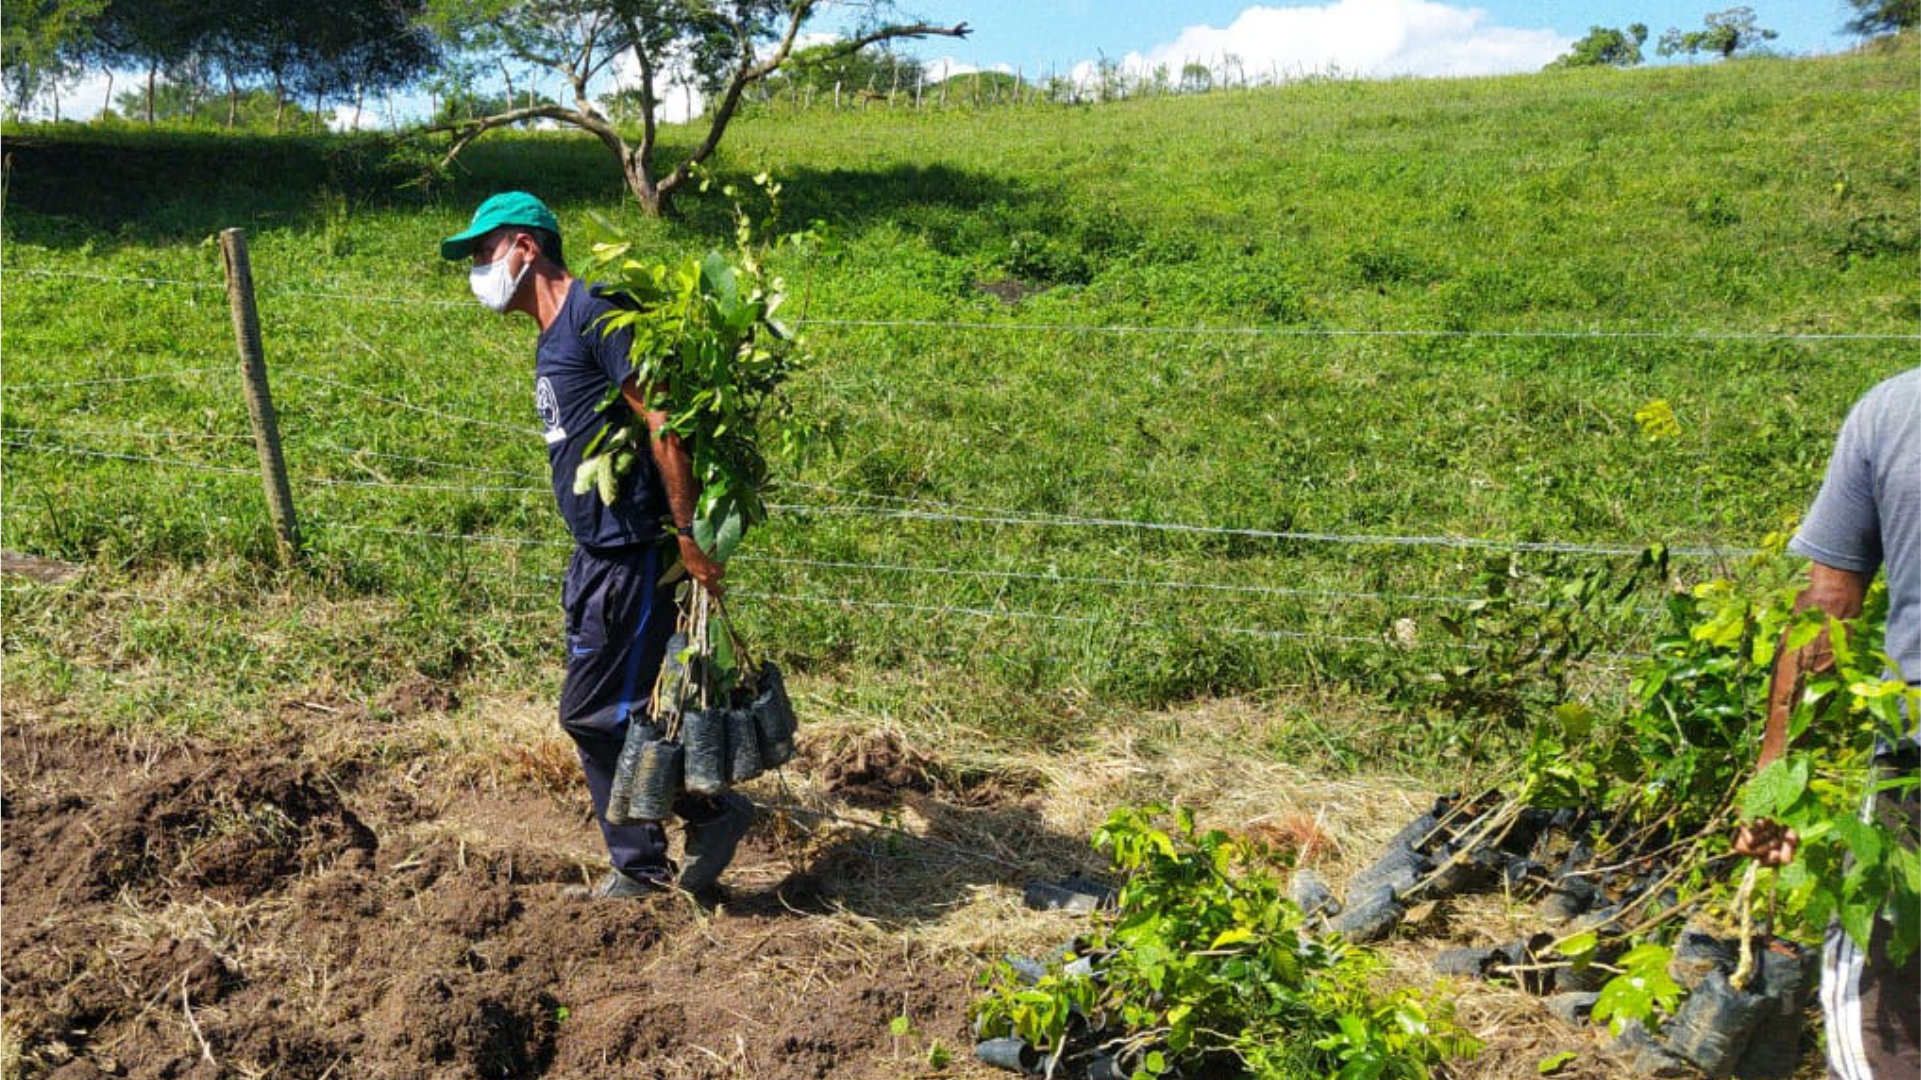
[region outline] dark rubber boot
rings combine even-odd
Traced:
[[[667,892],[669,887],[665,881],[651,877],[634,877],[617,870],[610,870],[606,876],[592,887],[579,885],[564,887],[562,895],[574,899],[635,899]]]
[[[685,855],[677,882],[680,888],[705,901],[717,895],[720,875],[732,860],[740,840],[748,830],[754,815],[754,804],[743,795],[729,791],[713,800],[721,805],[719,813],[703,821],[686,823]]]

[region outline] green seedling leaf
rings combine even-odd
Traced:
[[[1568,1051],[1555,1054],[1541,1060],[1537,1065],[1537,1071],[1540,1075],[1547,1076],[1556,1075],[1567,1066],[1579,1058],[1578,1052]]]
[[[1808,787],[1811,766],[1805,755],[1791,754],[1770,764],[1749,783],[1743,797],[1743,813],[1747,818],[1777,817],[1787,812],[1801,797]]]
[[[1587,931],[1572,936],[1559,943],[1556,951],[1562,956],[1578,963],[1591,959],[1598,945],[1598,937],[1593,931]]]
[[[1668,949],[1652,943],[1644,943],[1629,950],[1618,962],[1625,972],[1604,984],[1593,1011],[1595,1020],[1608,1022],[1613,1033],[1618,1034],[1628,1020],[1648,1021],[1658,1010],[1664,1013],[1673,1010],[1683,991],[1666,972],[1672,955]]]
[[[716,673],[723,681],[729,681],[737,674],[738,666],[730,634],[723,631],[715,636],[712,645],[712,657]]]
[[[1579,703],[1567,703],[1555,707],[1554,713],[1561,726],[1564,736],[1570,740],[1585,740],[1593,729],[1596,715],[1592,709]]]
[[[597,484],[600,467],[604,464],[604,458],[585,458],[578,467],[572,487],[574,495],[584,495],[593,490]]]
[[[608,457],[597,458],[598,467],[595,478],[598,489],[598,493],[603,505],[612,506],[618,497],[618,478],[615,473],[612,460]]]
[[[1226,946],[1244,943],[1253,940],[1255,935],[1252,928],[1240,925],[1221,932],[1210,945],[1209,949],[1220,949]]]
[[[724,561],[731,557],[745,534],[745,518],[739,498],[728,497],[717,506],[722,515],[714,531],[715,546],[712,553],[717,560]]]

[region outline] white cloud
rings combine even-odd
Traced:
[[[49,120],[53,118],[57,96],[59,117],[65,121],[89,120],[98,116],[106,104],[106,96],[110,87],[108,72],[88,70],[71,80],[64,82],[54,91],[44,93],[23,112],[23,117],[35,120]],[[115,94],[137,84],[128,81],[136,77],[123,73],[110,85]]]
[[[983,70],[977,65],[962,61],[949,55],[923,64],[925,80],[930,85],[939,83],[951,78],[975,74]]]
[[[664,122],[679,123],[703,115],[706,100],[690,78],[691,69],[682,58],[675,57],[657,76],[660,93],[660,119]],[[630,49],[616,57],[611,67],[614,86],[621,91],[639,86],[638,63]],[[799,50],[835,43],[844,39],[840,34],[824,32],[807,32],[797,36],[794,49]],[[763,43],[763,51],[772,44]]]
[[[1185,28],[1175,40],[1122,58],[1119,68],[1134,77],[1164,66],[1176,80],[1185,64],[1203,64],[1219,79],[1225,71],[1235,80],[1264,82],[1332,73],[1352,77],[1435,76],[1475,76],[1536,70],[1568,49],[1573,41],[1551,30],[1506,27],[1493,24],[1486,10],[1423,0],[1338,0],[1323,6],[1248,6],[1225,28],[1202,25]],[[1089,61],[1076,66],[1072,76],[1084,87],[1098,82],[1098,68]]]
[[[329,109],[327,116],[327,122],[329,129],[339,134],[350,131],[367,131],[386,127],[385,119],[378,102],[369,102],[363,108],[356,124],[356,113],[352,104],[337,105]]]
[[[680,123],[701,115],[705,107],[705,98],[694,84],[691,66],[677,60],[655,74],[659,101],[658,118],[663,122]],[[618,55],[612,66],[614,84],[617,90],[635,89],[640,85],[639,67],[632,51],[628,50]]]
[[[1019,75],[1031,79],[1036,77],[1021,71],[1010,63],[1000,62],[986,68],[949,56],[922,63],[926,85],[934,85],[947,80],[987,72],[1009,75]]]

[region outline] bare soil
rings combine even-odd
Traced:
[[[975,1062],[967,1013],[984,961],[1006,955],[1042,956],[1084,928],[1077,917],[1022,908],[1023,884],[1106,869],[1086,840],[1108,809],[1126,802],[1179,802],[1295,855],[1338,885],[1434,796],[1403,780],[1322,777],[1246,752],[1247,733],[1265,722],[1258,711],[1219,704],[1182,712],[1183,754],[1163,757],[1128,731],[1114,731],[1065,763],[1046,754],[985,764],[894,732],[848,724],[812,726],[787,774],[750,787],[762,814],[727,877],[730,897],[711,913],[678,896],[596,903],[562,893],[599,876],[603,859],[574,756],[540,708],[480,698],[463,706],[425,680],[410,680],[363,706],[335,698],[288,700],[260,738],[209,741],[87,731],[13,707],[0,740],[0,1078],[296,1078],[981,1078],[1002,1075]],[[1534,1078],[1543,1059],[1572,1049],[1582,1056],[1555,1073],[1566,1080],[1626,1075],[1596,1029],[1563,1026],[1528,994],[1472,980],[1442,980],[1484,1053],[1449,1070],[1462,1080]],[[1382,946],[1387,984],[1435,987],[1431,958],[1447,945],[1501,942],[1538,928],[1533,907],[1481,895],[1442,903]]]
[[[365,714],[349,712],[304,721],[331,727],[321,739],[295,726],[269,744],[165,743],[11,722],[0,747],[3,907],[0,929],[8,1073],[26,1076],[401,1078],[644,1077],[892,1078],[926,1072],[926,1051],[936,1039],[959,1059],[943,1075],[975,1075],[965,1009],[973,990],[970,958],[886,935],[845,914],[834,868],[850,861],[846,850],[809,851],[774,820],[752,833],[729,879],[747,883],[714,913],[677,896],[599,903],[562,894],[598,873],[584,793],[548,791],[539,768],[504,768],[502,783],[434,782],[422,762],[384,760],[341,724],[373,727]],[[859,798],[882,801],[899,775],[863,775]],[[896,1039],[889,1023],[908,1016],[915,1033]],[[390,711],[430,705],[404,693]],[[873,770],[829,761],[836,776]],[[901,786],[928,791],[919,776]]]

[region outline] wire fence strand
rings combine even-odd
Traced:
[[[1462,330],[1442,328],[1389,329],[1322,327],[1197,325],[1193,326],[992,322],[897,319],[797,319],[796,325],[807,327],[928,330],[1072,335],[1291,338],[1559,340],[1662,341],[1714,343],[1727,342],[1921,342],[1921,333],[1764,331],[1547,329],[1543,330]]]
[[[752,590],[732,590],[730,594],[745,598],[836,607],[899,611],[920,614],[954,615],[977,618],[1035,620],[1094,626],[1117,626],[1150,629],[1166,632],[1177,628],[1163,623],[1106,616],[1078,616],[1010,609],[921,604],[814,595],[800,595]],[[1196,625],[1199,632],[1254,637],[1278,641],[1315,641],[1390,647],[1386,638],[1304,631],[1272,630],[1202,623]],[[1461,647],[1472,650],[1477,647],[1470,644]]]
[[[109,429],[53,428],[8,425],[0,428],[0,434],[28,434],[65,439],[136,439],[154,441],[187,440],[216,441],[252,441],[253,435],[245,433],[212,433],[136,428]]]
[[[127,376],[106,376],[81,380],[36,381],[20,382],[10,380],[3,383],[3,389],[10,391],[94,387],[102,385],[136,383],[205,375],[230,370],[222,367],[199,367]]]
[[[330,440],[321,439],[314,442],[311,446],[345,455],[351,458],[370,457],[456,471],[505,476],[530,481],[541,479],[537,475],[524,470],[499,469],[371,450],[347,446]]]
[[[48,452],[94,458],[139,462],[184,469],[229,474],[258,475],[258,470],[183,459],[105,451],[65,446],[51,446],[44,443],[21,440],[0,438],[0,445],[32,451]]]
[[[1355,600],[1383,603],[1462,604],[1474,602],[1474,597],[1378,591],[1324,590],[1172,580],[1050,574],[1030,572],[889,563],[827,560],[761,555],[738,555],[730,562],[748,565],[773,565],[938,578],[963,578],[1029,581],[1051,585],[1209,592],[1304,599]],[[442,532],[340,523],[329,528],[443,542],[572,548],[572,541]]]
[[[331,387],[400,408],[460,423],[539,437],[538,429],[480,418],[419,405],[386,395],[359,385],[305,373],[285,373],[285,377],[298,381]]]
[[[360,532],[447,542],[463,542],[518,546],[561,548],[572,548],[572,541],[542,539],[480,534],[439,532],[424,530],[399,529],[389,527],[343,523],[329,523],[327,529],[351,532]]]
[[[1921,342],[1921,333],[1830,331],[1681,329],[1677,330],[1535,329],[1368,328],[1301,326],[1079,324],[1069,323],[1029,323],[974,320],[806,318],[794,321],[796,326],[838,329],[899,329],[1069,335],[1302,338],[1668,341],[1712,343],[1802,342],[1806,343]],[[470,301],[433,297],[401,297],[379,292],[349,292],[269,287],[261,290],[264,294],[306,297],[381,305],[471,307]],[[223,289],[219,282],[157,277],[125,276],[40,268],[21,268],[8,272],[35,277],[84,279],[109,283],[182,286],[198,289]]]
[[[341,487],[373,489],[480,493],[531,494],[551,494],[551,489],[539,487],[474,484],[446,484],[331,477],[308,477],[306,482],[328,487]]]
[[[1458,536],[1350,534],[1207,526],[1173,522],[1040,514],[1011,511],[997,513],[959,514],[900,508],[769,504],[769,509],[798,514],[841,515],[951,523],[1062,528],[1105,528],[1238,537],[1294,542],[1393,547],[1424,547],[1598,556],[1639,556],[1647,546],[1598,545],[1559,541],[1518,541]],[[1705,559],[1750,556],[1756,549],[1725,547],[1669,547],[1669,556]]]
[[[1307,599],[1456,604],[1473,603],[1474,597],[1393,593],[1373,591],[1324,590],[1152,579],[1065,575],[1028,572],[763,556],[736,556],[736,562],[934,577],[955,577],[1034,582],[1053,585],[1211,592]]]

